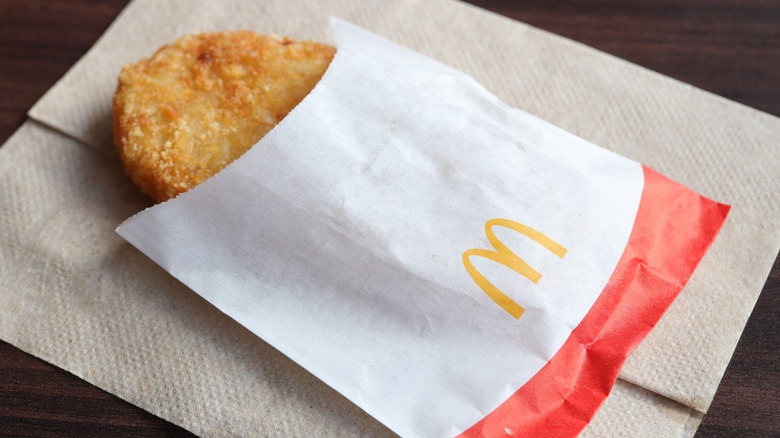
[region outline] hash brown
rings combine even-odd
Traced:
[[[336,51],[332,46],[309,41],[301,42],[272,35],[260,35],[246,30],[185,36],[161,48],[151,57],[122,68],[113,102],[114,134],[120,157],[132,181],[157,202],[162,202],[190,189],[216,173],[245,152],[275,126],[312,90],[326,70]]]

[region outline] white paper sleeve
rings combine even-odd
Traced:
[[[505,104],[466,75],[346,23],[333,20],[339,49],[325,76],[305,100],[251,150],[214,177],[181,196],[135,215],[118,228],[119,233],[183,283],[337,390],[402,436],[455,436],[492,411],[533,376],[552,357],[589,310],[610,277],[630,235],[644,183],[641,166]]]

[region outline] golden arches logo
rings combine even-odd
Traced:
[[[525,309],[512,300],[497,288],[478,271],[470,261],[470,256],[479,256],[499,263],[519,273],[536,284],[541,279],[542,275],[510,250],[496,237],[492,229],[493,226],[502,226],[523,234],[544,247],[560,258],[564,257],[567,252],[565,248],[548,237],[532,228],[520,223],[506,219],[495,218],[488,221],[485,226],[485,233],[494,250],[480,249],[471,249],[463,252],[463,263],[467,271],[478,286],[494,301],[502,308],[509,313],[516,319],[520,319]]]

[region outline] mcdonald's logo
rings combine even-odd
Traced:
[[[502,308],[509,313],[517,320],[523,315],[524,309],[498,289],[477,270],[471,262],[470,257],[477,256],[492,260],[505,266],[524,276],[535,284],[541,279],[542,275],[510,250],[497,238],[492,230],[493,226],[501,226],[511,229],[528,237],[562,259],[567,252],[565,248],[548,237],[528,226],[511,220],[495,218],[488,221],[485,226],[485,233],[494,250],[480,249],[471,249],[463,252],[463,263],[467,271],[478,286],[494,301]]]

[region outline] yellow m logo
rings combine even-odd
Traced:
[[[496,225],[505,227],[518,232],[530,238],[561,258],[567,253],[566,249],[543,234],[523,224],[510,220],[497,218],[489,220],[485,226],[485,232],[488,239],[495,250],[479,249],[471,249],[463,252],[463,262],[467,271],[479,287],[493,300],[517,320],[522,316],[524,309],[498,289],[479,272],[470,261],[470,256],[479,256],[499,263],[517,272],[533,282],[538,283],[542,276],[539,272],[534,269],[505,246],[494,234],[492,227]]]

